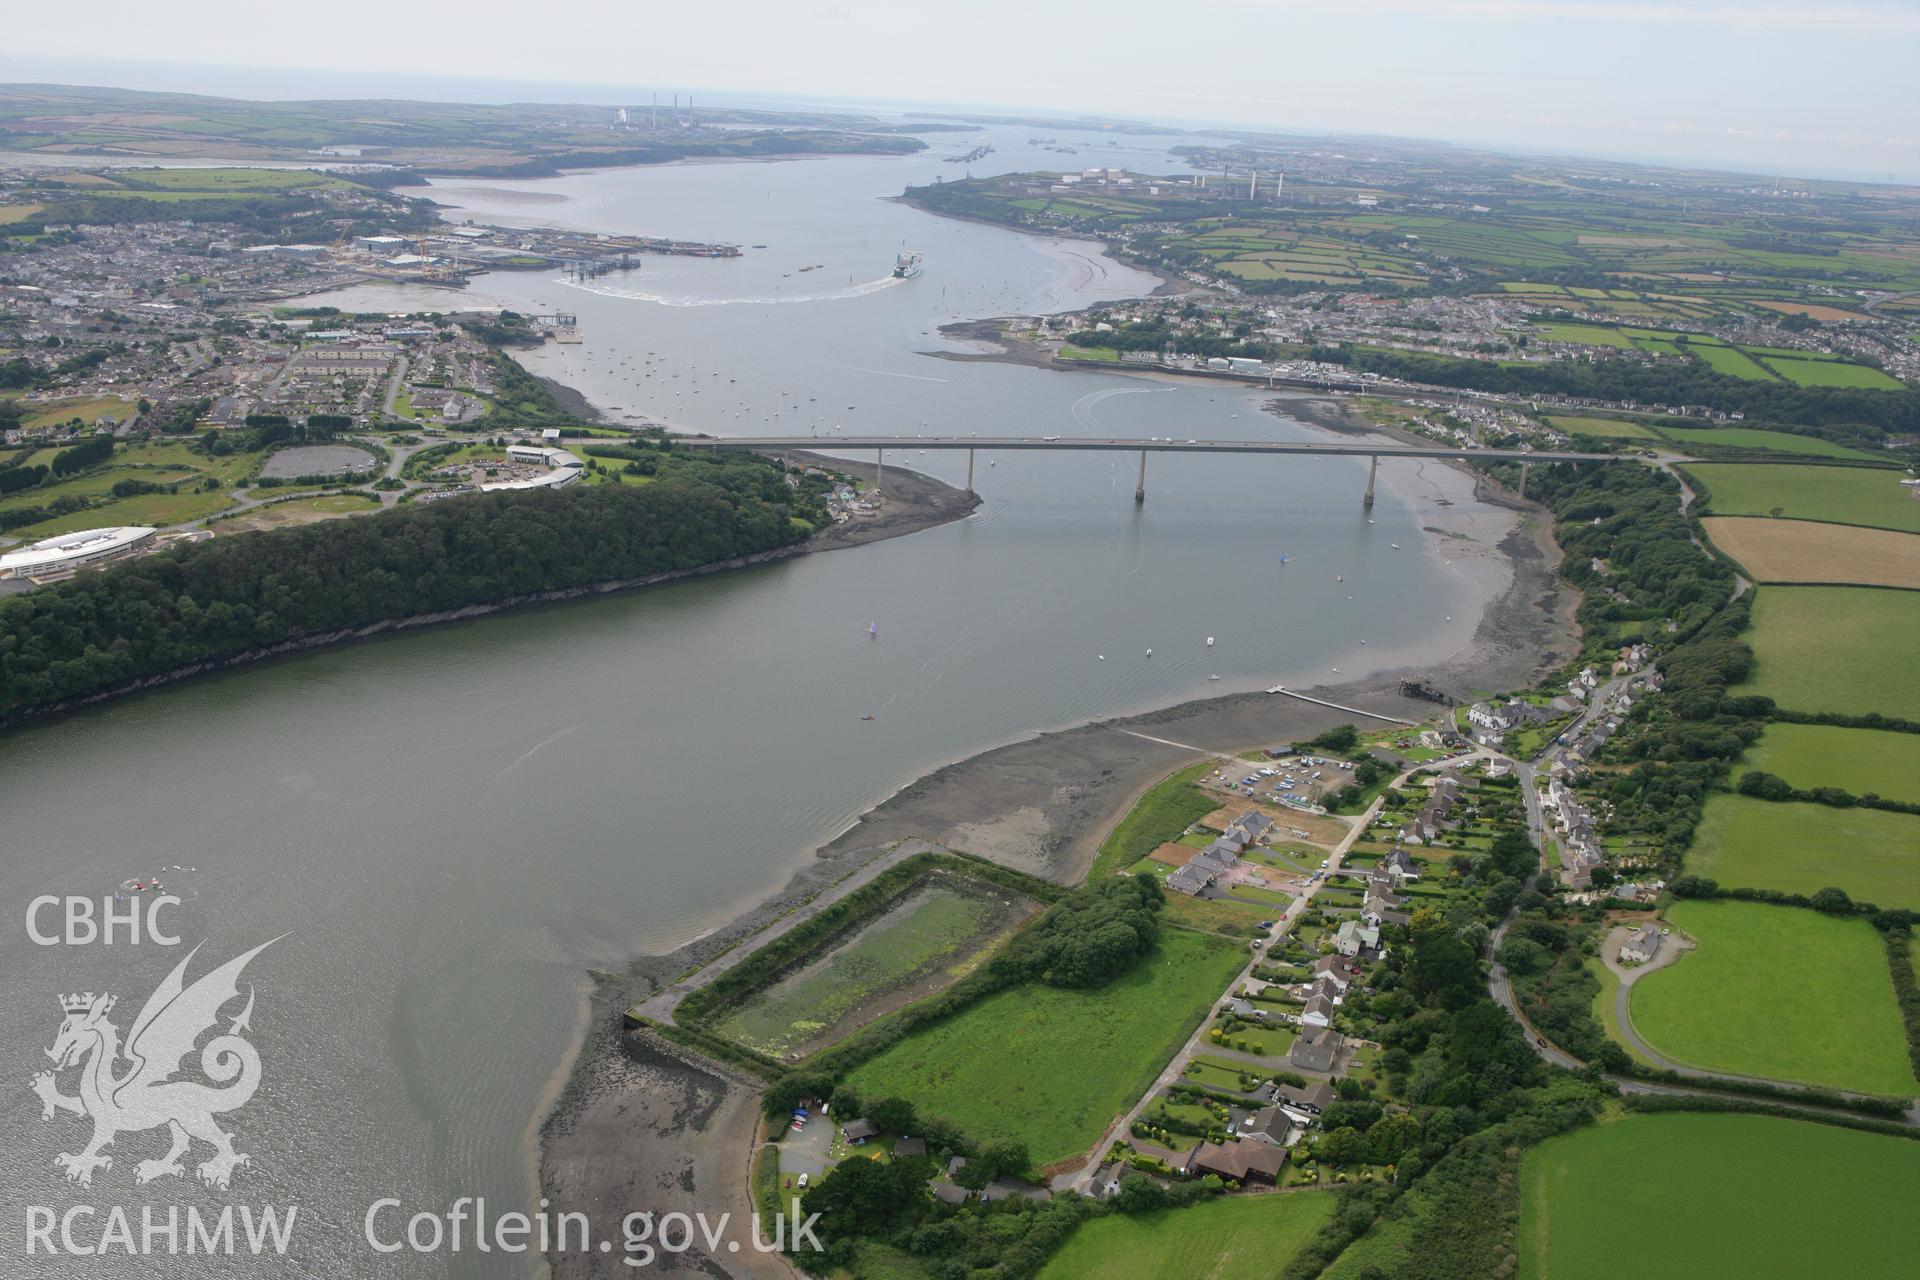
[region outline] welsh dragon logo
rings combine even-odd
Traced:
[[[56,1155],[55,1163],[70,1181],[90,1187],[95,1169],[111,1169],[114,1157],[101,1153],[123,1133],[166,1127],[172,1144],[164,1156],[138,1162],[137,1183],[185,1174],[183,1160],[195,1140],[213,1148],[213,1154],[197,1166],[196,1175],[208,1186],[227,1189],[234,1169],[251,1161],[233,1147],[233,1137],[215,1124],[214,1116],[243,1107],[255,1094],[261,1079],[260,1056],[243,1034],[249,1030],[255,995],[249,986],[245,1005],[224,1034],[216,1034],[199,1050],[200,1069],[212,1083],[174,1078],[205,1032],[216,1029],[222,1008],[240,995],[238,980],[244,967],[273,941],[245,953],[185,986],[184,975],[198,948],[179,963],[146,1001],[130,1030],[123,1048],[118,1028],[108,1018],[116,1003],[114,995],[90,993],[62,996],[64,1018],[54,1044],[44,1052],[57,1066],[35,1074],[30,1085],[42,1101],[42,1120],[52,1120],[58,1110],[92,1118],[93,1136],[81,1153]],[[78,1096],[61,1094],[56,1073],[80,1066]]]

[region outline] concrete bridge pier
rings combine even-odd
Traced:
[[[1373,507],[1375,499],[1375,479],[1377,474],[1378,460],[1378,454],[1371,456],[1368,480],[1362,506],[1367,510]]]
[[[874,491],[876,496],[882,493],[884,477],[884,448],[877,449],[876,476]]]
[[[974,496],[974,471],[975,451],[970,448],[967,452],[967,470],[965,491],[968,496]]]
[[[1527,484],[1530,470],[1530,462],[1522,461],[1520,465],[1520,477],[1518,491],[1518,496],[1524,499],[1526,495]]]
[[[1136,503],[1144,503],[1145,495],[1145,478],[1148,452],[1144,449],[1140,451],[1138,477],[1136,486],[1135,499]]]

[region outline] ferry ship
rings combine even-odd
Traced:
[[[922,255],[914,250],[899,254],[892,274],[895,279],[909,279],[917,277],[922,271]]]

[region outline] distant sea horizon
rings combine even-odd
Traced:
[[[1558,148],[1510,140],[1468,137],[1447,138],[1364,130],[1331,130],[1278,123],[1189,119],[1122,112],[975,103],[913,102],[830,94],[768,93],[705,86],[626,84],[435,74],[93,58],[0,52],[0,84],[53,84],[276,101],[328,98],[373,98],[490,104],[528,102],[620,106],[642,106],[653,94],[743,110],[841,112],[896,116],[918,113],[949,116],[990,115],[1095,120],[1159,126],[1169,131],[1267,133],[1280,137],[1368,137],[1492,152],[1517,158],[1589,160],[1681,169],[1704,169],[1731,174],[1898,185],[1920,184],[1920,171],[1870,171],[1855,167],[1800,166],[1761,169],[1748,162],[1705,156]]]

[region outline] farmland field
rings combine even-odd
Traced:
[[[1007,890],[954,877],[936,877],[837,947],[741,1003],[713,1025],[713,1031],[771,1055],[803,1053],[824,1041],[836,1039],[875,1016],[882,1001],[906,991],[922,995],[958,976],[993,942],[1038,905]]]
[[[1546,419],[1552,426],[1561,431],[1571,434],[1583,434],[1601,437],[1648,439],[1657,438],[1655,432],[1643,424],[1618,419],[1559,415],[1555,414]]]
[[[1774,585],[1757,589],[1747,638],[1755,653],[1751,673],[1738,691],[1772,697],[1781,706],[1794,710],[1862,714],[1877,712],[1899,718],[1920,719],[1920,593],[1883,588]]]
[[[1214,1199],[1189,1208],[1132,1215],[1111,1215],[1082,1224],[1039,1274],[1041,1280],[1209,1280],[1224,1276],[1278,1276],[1290,1260],[1332,1216],[1337,1200],[1325,1191],[1289,1194]]]
[[[1920,502],[1901,486],[1902,473],[1891,470],[1756,463],[1694,463],[1683,468],[1711,491],[1707,510],[1720,515],[1780,515],[1791,518],[1920,532]]]
[[[1682,900],[1668,909],[1667,921],[1699,944],[1666,968],[1645,974],[1632,987],[1629,1010],[1635,1031],[1658,1053],[1691,1067],[1889,1095],[1911,1095],[1917,1091],[1881,937],[1865,920],[1830,916],[1804,909],[1743,901]],[[1798,971],[1787,957],[1801,957],[1812,963]]]
[[[1622,1243],[1630,1240],[1636,1280],[1683,1280],[1737,1276],[1745,1280],[1802,1280],[1814,1276],[1900,1274],[1920,1249],[1920,1216],[1897,1211],[1898,1188],[1920,1184],[1920,1142],[1812,1123],[1750,1115],[1681,1113],[1628,1116],[1548,1140],[1527,1153],[1522,1167],[1519,1276],[1524,1280],[1615,1280],[1622,1270]]]
[[[1731,794],[1715,794],[1706,805],[1693,849],[1687,857],[1687,869],[1731,887],[1751,887],[1811,895],[1827,885],[1841,888],[1855,898],[1885,907],[1920,908],[1920,816],[1885,811],[1794,802],[1775,802]]]
[[[1743,754],[1736,773],[1755,768],[1782,778],[1800,790],[1834,786],[1858,795],[1872,794],[1920,804],[1920,734],[1777,722],[1768,725],[1760,738]]]
[[[1883,455],[1847,447],[1816,437],[1752,428],[1693,428],[1667,427],[1661,433],[1681,447],[1693,443],[1863,461],[1884,461]]]
[[[1711,541],[1761,583],[1807,583],[1840,582],[1920,590],[1920,535],[1856,526],[1763,518],[1708,516],[1701,521]]]
[[[1776,373],[1799,386],[1857,388],[1900,391],[1906,384],[1874,368],[1839,361],[1802,359],[1772,356],[1765,358],[1765,363]]]
[[[980,1142],[1009,1137],[1025,1141],[1037,1165],[1087,1151],[1115,1115],[1140,1095],[1244,962],[1244,947],[1219,937],[1164,926],[1157,946],[1136,968],[1107,987],[1084,992],[1031,984],[998,993],[948,1019],[904,1039],[852,1072],[848,1083],[866,1098],[896,1096],[912,1100],[923,1112],[950,1120]]]
[[[1737,348],[1694,344],[1690,348],[1692,354],[1716,372],[1725,375],[1756,381],[1775,381],[1775,376]]]

